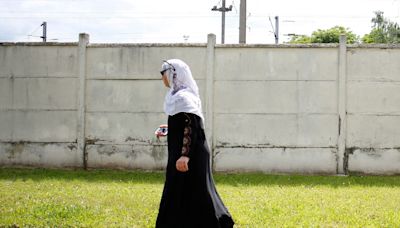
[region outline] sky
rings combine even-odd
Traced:
[[[88,33],[90,37],[90,43],[207,43],[207,34],[214,33],[217,37],[217,43],[221,43],[221,13],[217,11],[210,11],[213,6],[221,6],[222,0],[0,0],[0,42],[41,42],[42,28],[41,23],[47,21],[47,42],[77,42],[79,33]],[[246,43],[253,44],[271,44],[275,42],[273,33],[275,24],[274,17],[279,15],[279,43],[285,43],[291,38],[287,34],[309,35],[317,29],[328,29],[337,25],[348,28],[354,33],[361,36],[370,32],[372,24],[371,20],[374,16],[374,11],[383,11],[386,18],[400,24],[400,0],[339,0],[333,1],[311,0],[247,0],[247,16]],[[239,18],[240,0],[226,0],[227,7],[233,5],[232,11],[226,13],[225,29],[225,43],[234,44],[239,42]]]

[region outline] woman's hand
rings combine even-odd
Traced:
[[[185,172],[189,170],[188,166],[189,158],[190,157],[185,156],[181,156],[176,162],[176,169],[181,172]]]

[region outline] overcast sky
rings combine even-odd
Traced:
[[[40,41],[42,31],[40,26],[43,21],[47,21],[48,41],[67,42],[77,42],[78,34],[84,32],[90,34],[90,43],[206,43],[208,33],[216,34],[218,43],[220,42],[221,26],[221,12],[211,11],[213,5],[221,6],[221,0],[73,0],[0,0],[0,42],[7,41],[11,42]],[[311,0],[247,0],[247,43],[275,43],[269,16],[274,24],[274,17],[279,16],[280,20],[279,33],[281,42],[286,42],[289,38],[287,34],[300,34],[309,35],[317,29],[327,29],[337,25],[347,27],[356,34],[362,36],[371,30],[371,19],[374,15],[374,11],[380,10],[384,12],[384,16],[393,21],[400,23],[400,0],[339,0],[333,1]],[[226,13],[226,31],[225,43],[238,43],[240,0],[226,0],[227,6],[233,5],[233,10]]]

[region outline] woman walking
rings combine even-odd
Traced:
[[[165,86],[170,88],[165,98],[164,106],[164,110],[168,117],[168,162],[166,170],[166,178],[156,223],[156,228],[190,228],[194,227],[209,228],[215,228],[233,227],[234,223],[232,218],[216,190],[213,179],[209,162],[210,154],[206,140],[204,130],[204,118],[202,113],[201,104],[198,87],[192,76],[189,66],[181,60],[177,59],[172,59],[163,62],[161,74],[163,82]]]

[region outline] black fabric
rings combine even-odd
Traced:
[[[179,113],[168,118],[168,162],[166,170],[166,178],[163,192],[160,203],[159,212],[156,223],[156,228],[218,228],[233,227],[234,223],[228,211],[217,192],[214,183],[209,162],[210,154],[205,137],[204,131],[201,127],[201,118],[193,114],[185,113]],[[181,157],[183,142],[184,128],[190,123],[191,132],[190,135],[191,139],[190,150],[187,156],[190,157],[189,164],[189,171],[185,172],[179,172],[176,168],[176,161]]]

